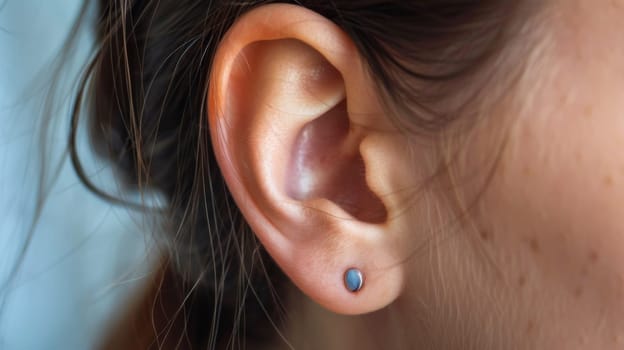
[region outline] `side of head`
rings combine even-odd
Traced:
[[[331,321],[314,329],[331,333],[331,326],[350,324],[351,331],[372,329],[381,334],[408,332],[385,345],[392,349],[412,340],[437,349],[469,345],[480,348],[541,347],[578,344],[563,332],[583,329],[604,316],[610,326],[587,332],[586,344],[606,346],[619,337],[617,290],[619,244],[618,206],[622,159],[606,156],[622,143],[599,135],[618,135],[618,88],[624,83],[610,77],[597,61],[616,71],[622,70],[622,47],[607,27],[618,23],[617,7],[589,6],[580,2],[426,1],[303,1],[298,5],[189,0],[180,2],[160,1],[131,7],[105,0],[101,52],[94,64],[96,116],[93,120],[94,137],[132,184],[155,188],[166,194],[170,204],[166,229],[175,233],[176,259],[200,286],[199,298],[221,300],[220,330],[198,330],[198,337],[238,337],[247,313],[251,323],[280,307],[272,288],[288,303],[285,310],[313,313]],[[344,287],[344,273],[355,266],[364,275],[364,287],[355,293]],[[305,306],[307,297],[331,313]],[[581,24],[601,40],[574,30]],[[255,336],[260,340],[267,329],[257,329]],[[292,322],[281,328],[297,329]]]

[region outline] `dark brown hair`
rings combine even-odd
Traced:
[[[229,348],[268,341],[276,336],[271,321],[280,326],[280,294],[289,286],[287,281],[257,241],[232,199],[215,160],[209,136],[205,106],[211,61],[221,38],[239,16],[252,8],[277,1],[179,0],[101,0],[99,26],[99,48],[84,77],[82,91],[73,117],[71,153],[74,165],[85,184],[97,194],[111,201],[123,204],[122,200],[97,188],[84,173],[74,142],[83,95],[92,103],[91,136],[96,149],[110,160],[129,189],[159,191],[167,199],[162,229],[170,243],[170,261],[181,305],[169,318],[168,327],[183,327],[184,335],[155,329],[159,343],[181,344],[182,348]],[[475,78],[500,52],[512,29],[512,16],[519,2],[499,0],[302,0],[290,2],[310,9],[333,21],[350,36],[365,59],[388,108],[407,131],[434,134],[448,127],[462,114],[459,109],[475,97],[464,93],[466,101],[445,106],[444,101],[465,85],[460,84]],[[476,95],[481,87],[473,87]],[[180,339],[164,339],[174,335]]]

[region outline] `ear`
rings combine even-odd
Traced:
[[[332,311],[347,314],[371,312],[392,303],[401,293],[404,277],[398,225],[391,219],[399,210],[399,200],[393,196],[399,182],[391,168],[389,152],[398,147],[392,123],[382,110],[374,86],[352,41],[332,22],[309,10],[294,5],[276,4],[259,7],[244,15],[232,26],[220,45],[213,64],[209,94],[209,120],[212,140],[218,161],[229,188],[245,217],[271,256],[298,287],[311,298]],[[344,287],[344,273],[352,266],[362,271],[365,278],[364,288],[354,293]]]

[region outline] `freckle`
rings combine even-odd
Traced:
[[[584,110],[584,117],[589,118],[591,118],[593,115],[593,110],[591,106],[587,106]]]
[[[481,230],[480,232],[480,236],[482,240],[487,241],[489,241],[491,238],[491,233],[489,231],[485,230]]]
[[[593,250],[589,252],[589,256],[588,257],[590,262],[592,263],[596,263],[598,261],[599,257],[597,252]]]
[[[538,253],[540,252],[540,248],[538,240],[535,238],[531,238],[529,242],[529,246],[532,252],[537,254]]]
[[[521,288],[525,286],[526,284],[526,279],[524,275],[520,275],[518,279],[518,286]]]
[[[612,187],[614,182],[613,177],[612,177],[608,175],[603,179],[604,185],[608,187]]]
[[[582,287],[578,286],[574,289],[573,295],[574,293],[574,297],[579,298],[583,295],[583,291]]]
[[[527,333],[531,333],[535,327],[534,321],[530,320],[527,325],[526,333],[527,331]]]
[[[582,153],[579,151],[577,152],[575,152],[575,158],[577,162],[578,162],[582,161],[583,157]]]
[[[523,174],[526,176],[531,176],[533,173],[532,169],[530,167],[526,166],[524,166],[523,169]]]
[[[584,346],[588,344],[588,340],[586,336],[582,335],[579,338],[579,343]]]

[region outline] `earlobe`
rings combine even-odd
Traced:
[[[230,29],[214,60],[209,95],[209,115],[212,140],[217,158],[229,188],[242,212],[267,250],[284,271],[303,292],[332,311],[349,314],[370,312],[388,305],[400,294],[403,279],[401,266],[397,264],[401,257],[389,218],[388,205],[374,189],[389,188],[378,174],[371,174],[371,156],[361,151],[372,147],[368,141],[375,132],[389,124],[375,99],[371,98],[372,84],[358,60],[357,50],[344,33],[331,22],[308,10],[293,5],[268,5],[260,7],[245,15]],[[379,182],[371,186],[371,177]]]

